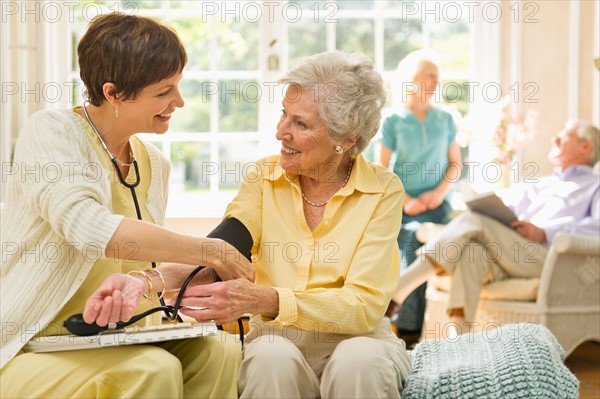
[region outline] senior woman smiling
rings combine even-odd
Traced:
[[[215,320],[219,324],[233,320],[247,313],[253,313],[238,379],[239,394],[244,398],[399,398],[403,383],[411,368],[404,342],[396,337],[384,315],[398,281],[400,258],[396,239],[400,227],[403,186],[396,176],[382,167],[367,162],[360,154],[377,130],[385,97],[381,78],[367,57],[339,52],[327,52],[310,57],[286,75],[280,82],[288,85],[276,134],[282,145],[281,154],[258,161],[256,170],[246,176],[236,197],[226,210],[225,221],[230,221],[228,235],[234,230],[239,242],[248,242],[256,269],[256,283],[243,278],[189,287],[181,304],[189,308],[181,311],[199,321]]]
[[[402,184],[394,174],[367,161],[360,155],[378,128],[385,95],[380,76],[366,57],[342,52],[328,52],[309,57],[279,81],[288,85],[276,134],[281,144],[281,154],[258,161],[256,171],[245,178],[238,194],[226,211],[225,218],[235,218],[245,226],[253,242],[252,254],[256,269],[256,283],[241,279],[194,287],[187,290],[183,304],[204,309],[186,310],[187,314],[201,321],[215,319],[218,323],[232,320],[246,313],[253,313],[238,382],[241,398],[291,397],[364,398],[398,398],[405,378],[411,370],[404,343],[394,335],[384,314],[398,279],[400,259],[396,238],[401,224]]]

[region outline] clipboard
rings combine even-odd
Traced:
[[[507,207],[498,196],[493,193],[485,193],[483,194],[477,195],[465,201],[466,206],[472,211],[478,212],[495,219],[509,227],[513,221],[517,220],[517,217],[512,210]]]
[[[177,323],[143,327],[135,326],[119,330],[108,331],[97,335],[90,336],[61,335],[37,337],[29,341],[23,348],[24,352],[39,353],[77,350],[94,349],[126,345],[145,344],[166,341],[194,338],[204,336],[211,336],[217,334],[217,326],[213,323]]]

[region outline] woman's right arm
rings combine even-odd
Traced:
[[[194,265],[205,264],[214,268],[224,280],[232,278],[254,278],[253,266],[230,245],[218,240],[180,235],[149,223],[113,214],[110,209],[110,190],[106,172],[100,165],[93,149],[89,144],[81,127],[73,115],[64,112],[47,110],[36,113],[29,118],[20,135],[15,150],[15,162],[24,170],[37,172],[24,174],[20,182],[24,200],[35,213],[50,226],[54,233],[64,238],[66,242],[80,250],[90,252],[85,258],[93,259],[105,256],[115,258],[161,262],[170,261]],[[50,170],[55,173],[45,179],[44,170]]]
[[[254,266],[236,248],[224,241],[219,239],[187,236],[175,233],[153,224],[128,218],[124,218],[110,240],[106,248],[106,257],[111,258],[161,262],[172,262],[190,265],[205,265],[214,269],[223,280],[242,278],[254,281]]]

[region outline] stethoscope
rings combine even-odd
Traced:
[[[106,326],[101,327],[95,323],[89,324],[84,321],[82,314],[73,315],[63,322],[64,327],[72,334],[80,336],[85,336],[96,335],[107,330],[122,329],[139,321],[151,314],[158,312],[163,311],[169,321],[183,321],[178,314],[182,298],[187,287],[198,272],[202,270],[206,266],[197,266],[185,280],[180,289],[174,305],[166,305],[164,298],[160,297],[160,302],[161,306],[150,309],[140,314],[134,316],[129,320],[125,322],[110,323]],[[131,151],[132,163],[135,174],[135,181],[129,184],[125,179],[119,167],[118,160],[116,157],[108,148],[91,119],[88,113],[86,103],[82,107],[86,119],[97,136],[102,146],[110,158],[121,184],[130,189],[138,220],[143,220],[135,189],[140,183],[140,175],[138,165]],[[240,339],[243,347],[244,341],[244,331],[242,322],[238,318],[238,323],[240,334]],[[156,262],[151,262],[152,268],[156,268]],[[221,281],[215,272],[215,281]],[[222,330],[222,326],[217,327]]]

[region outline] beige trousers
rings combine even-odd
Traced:
[[[251,326],[238,379],[238,385],[241,398],[376,398],[399,398],[405,380],[411,372],[411,364],[403,341],[399,339],[391,332],[389,321],[385,318],[373,332],[359,336],[335,334],[335,323],[326,324],[320,331],[304,331],[292,327],[280,329],[262,323],[259,317],[254,317],[251,321]]]
[[[0,398],[237,398],[236,376],[241,359],[241,345],[235,336],[219,332],[216,336],[166,342],[153,345],[133,345],[98,349],[45,353],[25,353],[17,355],[0,372]]]
[[[449,297],[448,309],[464,308],[466,322],[474,322],[482,285],[495,281],[512,277],[527,278],[539,277],[547,254],[546,245],[525,239],[512,229],[493,219],[473,212],[464,212],[454,219],[435,237],[417,251],[418,257],[417,262],[422,261],[433,262],[441,266],[452,276]]]

